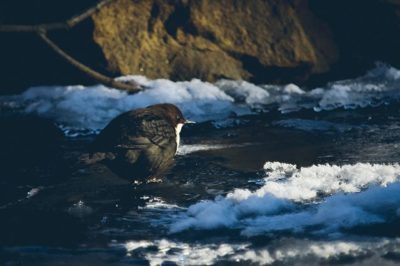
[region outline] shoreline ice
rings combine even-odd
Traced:
[[[266,162],[264,167],[266,171],[265,184],[255,191],[237,188],[225,196],[219,196],[212,200],[204,200],[189,206],[187,210],[174,217],[168,226],[171,233],[178,233],[189,229],[204,230],[212,230],[222,228],[239,229],[244,236],[262,235],[269,232],[281,231],[302,232],[307,231],[313,234],[339,234],[343,228],[351,228],[361,225],[381,223],[397,215],[400,202],[400,164],[371,164],[359,163],[352,165],[315,165],[298,169],[295,165],[277,162]]]
[[[20,95],[0,97],[0,104],[49,118],[69,129],[88,129],[95,132],[101,129],[113,118],[122,112],[158,103],[167,102],[176,104],[183,112],[187,118],[199,122],[217,120],[222,121],[232,116],[240,116],[246,114],[254,114],[259,110],[267,110],[271,108],[276,108],[282,113],[288,113],[310,108],[316,112],[324,110],[363,108],[369,106],[376,106],[400,100],[400,70],[383,64],[379,64],[363,76],[353,79],[333,82],[322,88],[316,88],[306,91],[294,84],[280,86],[276,85],[257,85],[243,81],[221,80],[213,84],[195,79],[189,81],[175,82],[164,79],[150,80],[142,76],[129,76],[118,78],[122,80],[134,80],[149,89],[130,96],[125,92],[99,85],[85,87],[80,85],[64,86],[52,86],[32,87]]]

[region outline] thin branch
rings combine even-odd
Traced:
[[[63,29],[68,29],[69,25],[66,22],[62,23],[51,23],[47,24],[27,25],[0,25],[0,32],[37,32],[45,30],[47,31]]]
[[[141,87],[137,84],[133,83],[123,83],[116,80],[110,77],[104,75],[100,73],[81,63],[69,55],[65,52],[51,40],[47,37],[46,32],[42,31],[43,32],[38,32],[38,34],[44,42],[48,44],[53,50],[71,64],[97,81],[105,85],[119,89],[125,90],[129,93],[136,93],[141,91]]]
[[[85,11],[72,17],[65,22],[31,25],[0,25],[0,32],[36,32],[45,43],[68,62],[77,68],[97,81],[105,85],[126,91],[129,93],[138,93],[142,88],[135,82],[125,83],[117,81],[114,79],[100,73],[81,63],[66,53],[56,44],[48,38],[46,33],[51,30],[70,29],[72,28],[90,16],[104,6],[112,2],[114,0],[103,0]]]
[[[64,22],[56,23],[52,23],[32,25],[0,25],[0,32],[35,32],[57,30],[64,29],[68,29],[72,28],[90,16],[98,10],[104,6],[112,2],[114,0],[103,0],[98,3],[80,14],[74,16]]]
[[[97,11],[101,9],[103,7],[107,5],[113,1],[114,0],[105,0],[101,1],[95,5],[88,9],[84,12],[80,14],[74,16],[68,20],[67,20],[66,24],[68,24],[70,28],[71,28],[78,24],[82,21],[89,17]]]

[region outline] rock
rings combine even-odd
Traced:
[[[328,28],[308,10],[307,1],[282,2],[255,0],[257,1],[209,1],[205,0],[197,1],[144,1],[118,0],[105,7],[97,14],[93,16],[94,28],[94,40],[101,48],[111,70],[123,74],[142,74],[151,78],[167,78],[177,80],[185,80],[195,78],[211,81],[222,78],[251,80],[257,82],[285,82],[305,80],[310,74],[326,72],[338,56],[336,47]]]
[[[258,0],[251,1],[239,0],[168,0],[116,0],[71,30],[50,32],[49,36],[72,56],[100,72],[113,76],[139,74],[152,78],[167,78],[175,80],[185,80],[196,78],[208,81],[214,81],[220,78],[243,79],[258,83],[296,83],[314,85],[333,80],[356,77],[372,67],[374,61],[383,61],[400,68],[400,55],[397,51],[400,41],[400,0],[292,0],[288,1]],[[0,33],[2,40],[0,44],[0,69],[3,78],[0,87],[0,94],[15,93],[32,85],[77,84],[89,84],[95,82],[67,63],[50,49],[35,34],[13,33]],[[0,24],[37,24],[64,20],[93,5],[97,0],[86,0],[74,3],[67,1],[33,0],[28,2],[21,0],[0,2]]]

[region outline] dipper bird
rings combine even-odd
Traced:
[[[184,123],[191,123],[191,121],[185,119],[181,111],[174,104],[158,104],[126,112],[113,119],[100,133],[92,145],[90,162],[104,161],[112,171],[123,177],[128,178],[154,180],[159,180],[174,165],[174,159],[180,140],[180,132]]]

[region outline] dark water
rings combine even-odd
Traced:
[[[147,80],[143,77],[132,77],[150,89],[142,93],[130,95],[101,86],[86,87],[78,86],[33,88],[21,95],[0,97],[0,265],[322,265],[330,264],[351,265],[395,265],[400,263],[400,131],[399,94],[400,71],[385,65],[379,65],[364,76],[352,80],[338,81],[321,88],[305,91],[292,84],[285,86],[260,86],[240,81],[221,81],[211,84],[195,80],[188,82],[173,82],[166,80]],[[160,102],[175,102],[187,117],[198,122],[183,129],[175,166],[161,183],[143,183],[122,179],[102,164],[86,166],[79,161],[97,132],[120,112]]]
[[[327,163],[337,165],[364,163],[386,164],[398,162],[400,157],[400,118],[398,102],[379,107],[350,110],[340,109],[320,112],[306,111],[283,114],[273,111],[262,114],[239,117],[235,125],[217,129],[208,122],[198,124],[185,128],[182,133],[183,147],[196,147],[188,145],[207,145],[206,149],[177,156],[177,165],[162,183],[137,184],[121,179],[101,164],[86,168],[75,161],[94,137],[90,136],[63,139],[57,151],[59,159],[46,157],[47,163],[39,162],[35,165],[22,164],[23,169],[2,171],[8,175],[2,179],[1,220],[1,246],[0,260],[3,265],[144,265],[170,264],[191,265],[216,264],[220,265],[277,264],[311,265],[316,264],[345,264],[388,265],[400,263],[398,215],[379,222],[366,223],[328,233],[317,234],[306,230],[273,230],[252,236],[242,235],[240,226],[226,226],[221,228],[199,229],[193,228],[171,234],[169,225],[180,218],[189,206],[206,199],[211,200],[218,196],[223,196],[237,188],[254,191],[263,186],[265,172],[262,168],[265,162],[282,162],[295,164],[298,168]],[[337,248],[344,243],[352,243],[350,250]],[[43,152],[36,149],[32,156],[48,156]],[[327,245],[333,245],[338,251],[330,253]],[[310,203],[298,202],[300,208]]]

